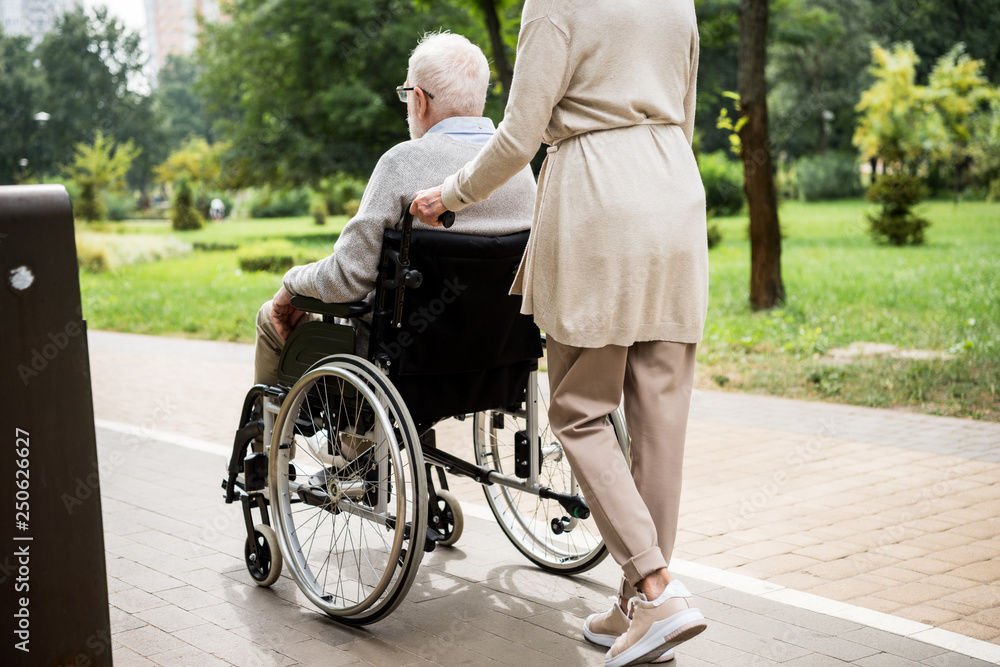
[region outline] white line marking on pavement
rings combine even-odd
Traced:
[[[233,449],[187,436],[150,429],[136,425],[95,418],[95,427],[149,440],[155,440],[190,449],[218,455],[228,459],[231,455]]]
[[[791,606],[855,622],[859,624],[933,645],[954,652],[1000,665],[1000,646],[921,623],[861,607],[788,588],[780,585],[690,561],[674,558],[670,568],[673,573],[714,583],[725,588],[753,595]],[[96,427],[220,456],[227,459],[232,455],[230,448],[187,436],[144,428],[140,426],[95,418]],[[462,502],[463,513],[469,516],[491,522],[495,520],[491,510],[486,504]]]

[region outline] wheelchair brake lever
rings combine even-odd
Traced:
[[[452,211],[446,211],[440,215],[438,219],[442,224],[444,228],[448,229],[452,227],[455,221],[455,213]]]

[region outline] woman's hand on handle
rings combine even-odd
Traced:
[[[440,227],[443,223],[439,219],[447,210],[442,201],[442,186],[431,188],[417,192],[410,207],[410,213],[414,215],[422,222],[431,226]]]

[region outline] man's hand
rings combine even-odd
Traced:
[[[442,200],[442,187],[438,186],[433,188],[417,192],[409,210],[411,214],[416,215],[419,220],[428,225],[438,227],[443,226],[439,220],[439,216],[447,211]]]
[[[282,340],[287,340],[292,330],[297,326],[299,322],[306,313],[293,307],[290,303],[292,295],[283,285],[273,298],[271,312],[271,318],[277,332],[281,336]]]

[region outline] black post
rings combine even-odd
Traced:
[[[72,212],[68,196],[62,185],[0,186],[0,416],[0,665],[112,665],[111,642],[98,467],[86,328],[82,315]]]

